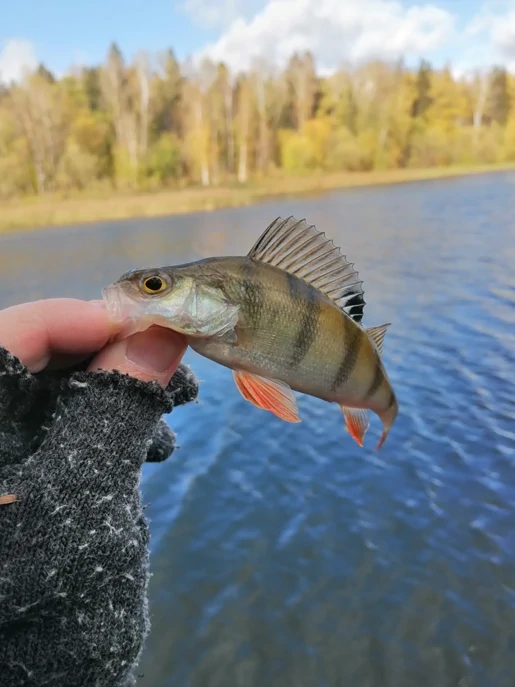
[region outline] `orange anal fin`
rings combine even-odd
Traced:
[[[342,405],[341,407],[345,420],[346,426],[351,436],[352,436],[361,448],[363,445],[363,438],[369,426],[369,411],[365,409],[352,408],[346,407]]]
[[[17,499],[16,495],[12,494],[7,494],[5,495],[0,495],[0,505],[5,505],[9,504],[14,503]]]
[[[243,371],[233,371],[235,382],[238,389],[244,398],[260,408],[272,412],[278,417],[288,422],[296,423],[301,422],[294,394],[288,385],[278,381],[269,379],[250,373]]]

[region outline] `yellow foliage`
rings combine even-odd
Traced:
[[[324,169],[326,165],[330,149],[330,145],[332,133],[331,121],[329,117],[323,117],[316,119],[310,119],[305,122],[302,128],[302,135],[307,140],[310,152],[310,165],[312,169]]]
[[[466,81],[455,78],[450,69],[432,70],[426,62],[417,70],[376,60],[323,77],[316,75],[311,57],[293,58],[283,72],[275,75],[256,69],[246,74],[230,75],[227,68],[205,60],[198,68],[191,65],[183,72],[171,53],[167,55],[166,69],[149,73],[147,77],[112,50],[105,65],[57,80],[43,70],[0,92],[0,197],[103,185],[154,190],[171,182],[185,186],[191,183],[216,184],[226,180],[250,181],[271,176],[346,171],[350,172],[515,161],[515,77],[498,68],[485,77]]]
[[[515,113],[512,113],[508,120],[504,131],[502,151],[502,157],[501,161],[515,161]]]
[[[197,181],[201,181],[202,167],[208,164],[209,154],[210,133],[208,125],[201,125],[194,128],[190,129],[185,138],[185,156],[194,177]]]
[[[301,173],[309,170],[310,158],[310,150],[309,143],[305,136],[293,130],[279,130],[278,135],[281,165],[287,173]]]
[[[108,125],[104,118],[86,110],[82,110],[72,123],[70,134],[71,136],[83,150],[95,155],[100,155],[106,143],[106,139],[109,134]]]
[[[341,126],[333,134],[331,151],[329,161],[331,170],[338,171],[363,171],[370,168],[371,162],[371,158],[367,156],[367,152],[360,147],[360,143],[356,137],[351,133],[347,127]]]
[[[70,138],[67,143],[65,152],[60,162],[57,178],[60,187],[64,189],[84,189],[94,182],[96,175],[96,171],[97,161],[94,155],[86,150],[81,149],[77,142]]]
[[[329,116],[318,119],[310,119],[304,122],[300,132],[289,130],[279,130],[279,142],[281,154],[281,164],[288,173],[299,173],[318,170],[325,170],[328,166],[332,135],[332,128]]]
[[[10,198],[19,195],[34,192],[34,187],[31,168],[24,163],[27,154],[25,142],[21,140],[17,140],[10,149],[9,153],[0,155],[0,198]]]
[[[128,150],[119,146],[115,146],[113,149],[113,158],[114,174],[118,188],[122,189],[135,187],[137,183],[138,171],[137,167],[135,167],[132,161]]]
[[[427,118],[429,125],[433,131],[437,129],[446,134],[451,132],[467,119],[468,113],[468,104],[464,92],[458,86],[446,69],[444,72],[434,74],[432,83],[431,96],[433,100],[427,114]]]
[[[451,164],[451,152],[449,148],[449,139],[444,130],[439,127],[429,127],[422,133],[418,133],[412,138],[411,146],[410,167],[417,167],[447,165]]]

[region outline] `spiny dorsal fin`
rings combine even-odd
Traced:
[[[380,355],[382,355],[383,349],[383,345],[386,332],[391,323],[385,324],[373,327],[365,328],[366,332],[373,341],[377,348]]]
[[[248,257],[270,264],[302,279],[321,291],[359,324],[362,320],[365,303],[362,282],[358,278],[358,273],[334,243],[312,225],[308,225],[305,220],[297,221],[293,216],[284,220],[279,217],[271,223],[248,253]]]

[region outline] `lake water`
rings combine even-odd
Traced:
[[[0,240],[0,306],[48,296],[98,297],[101,287],[129,268],[175,263],[212,255],[244,254],[275,216],[306,218],[328,234],[356,265],[364,281],[366,326],[390,321],[383,357],[400,402],[400,414],[383,449],[375,453],[381,422],[374,416],[363,450],[346,434],[338,406],[299,395],[302,424],[291,426],[245,402],[236,389],[230,372],[188,351],[186,358],[202,381],[200,403],[177,409],[169,418],[182,447],[168,463],[145,466],[143,488],[152,530],[151,636],[140,669],[139,687],[507,687],[515,685],[515,174],[494,174],[477,177],[339,192],[321,197],[269,202],[252,208],[151,220],[117,222],[45,231]]]

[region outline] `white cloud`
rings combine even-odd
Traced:
[[[182,6],[196,24],[205,27],[227,27],[232,22],[239,17],[248,17],[259,10],[262,5],[262,0],[184,0]]]
[[[29,41],[20,39],[13,38],[5,41],[0,51],[0,82],[9,83],[12,81],[18,81],[23,77],[25,70],[32,70],[36,68],[38,63],[34,47]]]
[[[313,52],[321,71],[333,70],[346,60],[357,61],[377,57],[387,58],[424,56],[443,45],[452,35],[455,19],[448,11],[431,4],[406,6],[395,0],[283,0],[271,0],[251,19],[237,18],[216,42],[206,47],[197,57],[207,57],[225,62],[234,69],[246,69],[256,59],[264,56],[282,66],[295,50],[309,50]]]
[[[513,11],[503,17],[498,17],[494,22],[491,31],[491,38],[495,52],[501,58],[513,64],[515,57],[515,11]]]
[[[465,28],[463,34],[469,41],[464,61],[472,68],[481,66],[490,67],[494,64],[506,66],[510,70],[515,70],[515,4],[514,0],[495,2],[491,0],[487,0],[477,14],[471,20]]]

